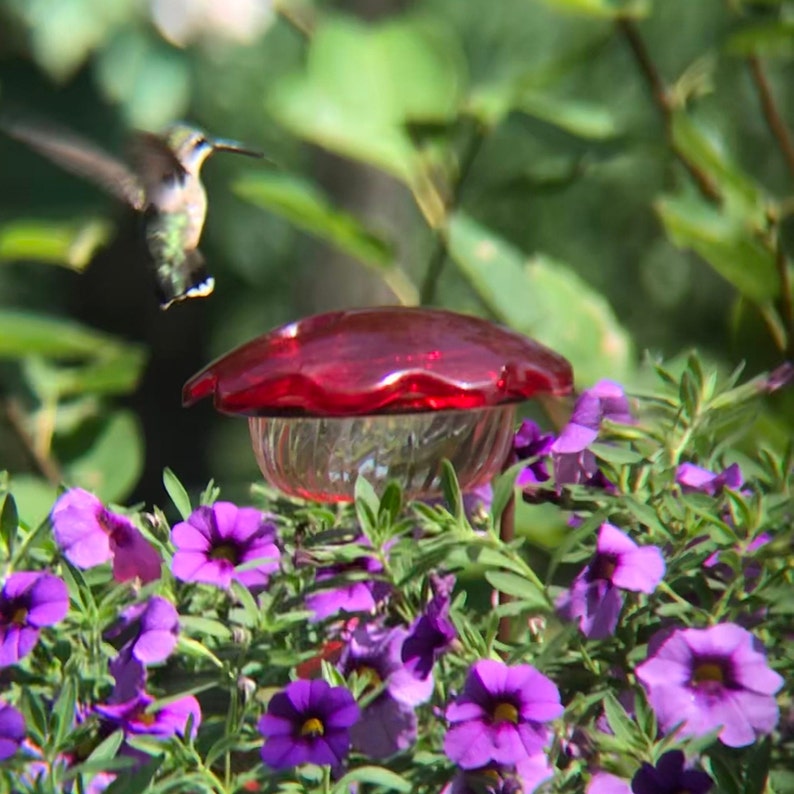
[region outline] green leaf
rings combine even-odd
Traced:
[[[625,377],[633,359],[630,338],[604,299],[567,267],[544,256],[526,257],[512,246],[459,211],[452,217],[448,231],[449,254],[489,309],[504,323],[542,342],[569,359],[580,383],[594,382],[609,373],[611,377]]]
[[[68,481],[94,492],[104,501],[121,501],[128,495],[137,482],[143,467],[143,443],[137,419],[131,411],[117,411],[109,416],[99,428],[87,452],[75,460],[66,468]]]
[[[7,309],[0,309],[0,358],[18,358],[36,355],[62,359],[75,358],[97,358],[114,354],[118,351],[121,343],[107,335],[67,320],[61,320],[45,315]]]
[[[231,639],[231,631],[227,625],[219,620],[193,615],[182,615],[180,618],[180,629],[186,636],[213,637],[225,641]]]
[[[129,393],[135,389],[140,379],[147,356],[146,350],[141,346],[129,344],[111,349],[101,358],[78,367],[61,368],[57,373],[56,382],[57,394],[61,397],[83,394],[105,394],[109,395]]]
[[[14,474],[12,481],[12,488],[20,518],[28,526],[34,528],[39,526],[48,516],[58,493],[57,487],[37,476],[25,474]]]
[[[0,511],[0,538],[5,546],[8,559],[12,557],[17,533],[19,526],[19,518],[15,500],[9,492],[4,498],[2,508]]]
[[[579,14],[585,16],[608,19],[645,16],[649,13],[651,5],[649,0],[544,0],[548,5],[562,12]]]
[[[449,510],[458,520],[462,520],[465,514],[461,489],[453,465],[445,458],[442,462],[441,482],[441,486],[445,502]]]
[[[128,772],[118,775],[115,779],[105,790],[105,794],[142,794],[147,791],[152,780],[165,759],[165,755],[160,755]]]
[[[630,746],[636,743],[637,733],[637,728],[635,723],[612,693],[608,692],[604,696],[603,703],[604,709],[607,720],[618,741]]]
[[[96,219],[80,223],[33,220],[18,220],[0,227],[0,262],[23,261],[33,261],[68,267],[81,272],[88,265],[97,249],[105,243],[111,235],[112,224]]]
[[[533,604],[539,609],[549,610],[549,603],[544,592],[529,580],[524,577],[511,573],[491,570],[485,572],[485,578],[494,588],[503,593]]]
[[[187,520],[192,512],[191,502],[187,492],[175,473],[169,467],[165,467],[163,473],[163,480],[164,486],[172,502],[180,514],[183,520]]]
[[[759,55],[767,57],[791,57],[794,53],[794,20],[782,18],[771,22],[766,22],[747,26],[732,34],[727,40],[726,49],[731,54],[747,56],[752,55]]]
[[[70,675],[62,682],[58,697],[54,705],[50,719],[50,726],[51,746],[58,751],[62,750],[67,739],[74,729],[75,709],[77,697],[77,690],[74,679]]]
[[[354,489],[356,514],[362,530],[371,541],[376,542],[374,535],[377,529],[377,520],[380,504],[380,500],[370,482],[363,476],[359,475],[356,480]]]
[[[598,458],[618,466],[635,464],[640,462],[644,459],[641,454],[624,446],[620,446],[603,443],[593,443],[588,447]]]
[[[255,205],[271,211],[287,220],[302,230],[323,240],[369,266],[384,267],[392,265],[394,257],[394,246],[370,231],[352,215],[334,208],[320,189],[306,180],[288,174],[272,172],[246,175],[235,183],[234,190],[239,196]]]
[[[338,781],[332,790],[336,794],[347,794],[352,783],[367,783],[378,786],[390,791],[409,792],[413,789],[411,783],[395,773],[383,767],[371,766],[363,766],[348,772],[343,778]]]
[[[742,294],[757,303],[762,304],[775,299],[779,292],[779,282],[773,253],[750,231],[742,218],[722,211],[697,196],[666,196],[656,202],[655,208],[672,242],[680,248],[692,250],[704,259]]]
[[[599,140],[607,139],[616,136],[619,132],[615,118],[606,108],[591,103],[568,99],[563,99],[532,91],[524,93],[513,105],[515,109],[547,122],[581,138]]]

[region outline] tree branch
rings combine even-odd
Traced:
[[[708,174],[682,152],[672,139],[672,124],[674,107],[665,83],[660,74],[652,58],[638,29],[632,20],[625,18],[617,21],[617,26],[630,48],[637,64],[649,88],[654,102],[662,117],[671,149],[696,183],[701,193],[709,200],[715,203],[721,203],[722,197],[718,187]]]
[[[51,456],[42,454],[39,450],[36,443],[25,427],[24,414],[17,401],[9,398],[4,401],[5,414],[9,425],[17,437],[33,465],[51,484],[58,486],[62,481],[61,471],[57,463]]]

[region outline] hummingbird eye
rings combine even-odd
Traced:
[[[208,145],[208,140],[204,137],[198,137],[193,144],[193,149],[196,150],[200,149]]]

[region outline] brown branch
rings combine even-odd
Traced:
[[[780,238],[780,231],[778,231],[778,238],[775,253],[775,260],[781,292],[781,311],[786,333],[786,352],[790,357],[794,352],[794,297],[792,293],[792,285],[788,261],[782,246]]]
[[[755,55],[751,55],[747,60],[751,75],[755,84],[765,119],[783,155],[790,173],[794,177],[794,142],[788,129],[780,114],[760,59]]]
[[[58,486],[62,481],[61,471],[56,461],[50,456],[41,454],[34,440],[25,427],[24,414],[17,401],[13,399],[5,399],[4,404],[5,413],[9,425],[17,437],[33,465],[51,484]]]
[[[709,200],[715,203],[721,203],[722,197],[718,187],[709,175],[687,156],[672,140],[673,104],[666,86],[652,58],[638,29],[632,20],[625,18],[618,20],[616,24],[625,39],[650,90],[654,102],[662,117],[671,149],[696,183],[701,193]]]

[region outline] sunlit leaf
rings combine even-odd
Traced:
[[[794,19],[780,19],[773,21],[747,26],[733,33],[727,40],[726,49],[729,53],[740,55],[759,55],[769,57],[789,57],[794,55]]]
[[[605,139],[615,136],[619,131],[614,116],[604,107],[581,101],[562,99],[538,92],[527,92],[514,103],[515,109],[547,122],[577,136],[588,139]]]
[[[608,373],[613,377],[623,377],[631,365],[632,355],[630,339],[603,298],[566,266],[541,255],[527,258],[511,245],[461,213],[455,213],[449,227],[449,248],[451,256],[487,306],[499,320],[524,333],[537,339],[571,360],[578,380],[583,383],[593,382]]]
[[[649,13],[651,4],[649,0],[544,0],[548,5],[562,12],[573,13],[600,18],[611,19],[621,17],[642,17]]]
[[[0,263],[15,261],[32,261],[64,266],[80,271],[88,265],[97,249],[107,241],[112,229],[112,225],[105,221],[94,219],[83,223],[30,220],[18,220],[0,227]]]

